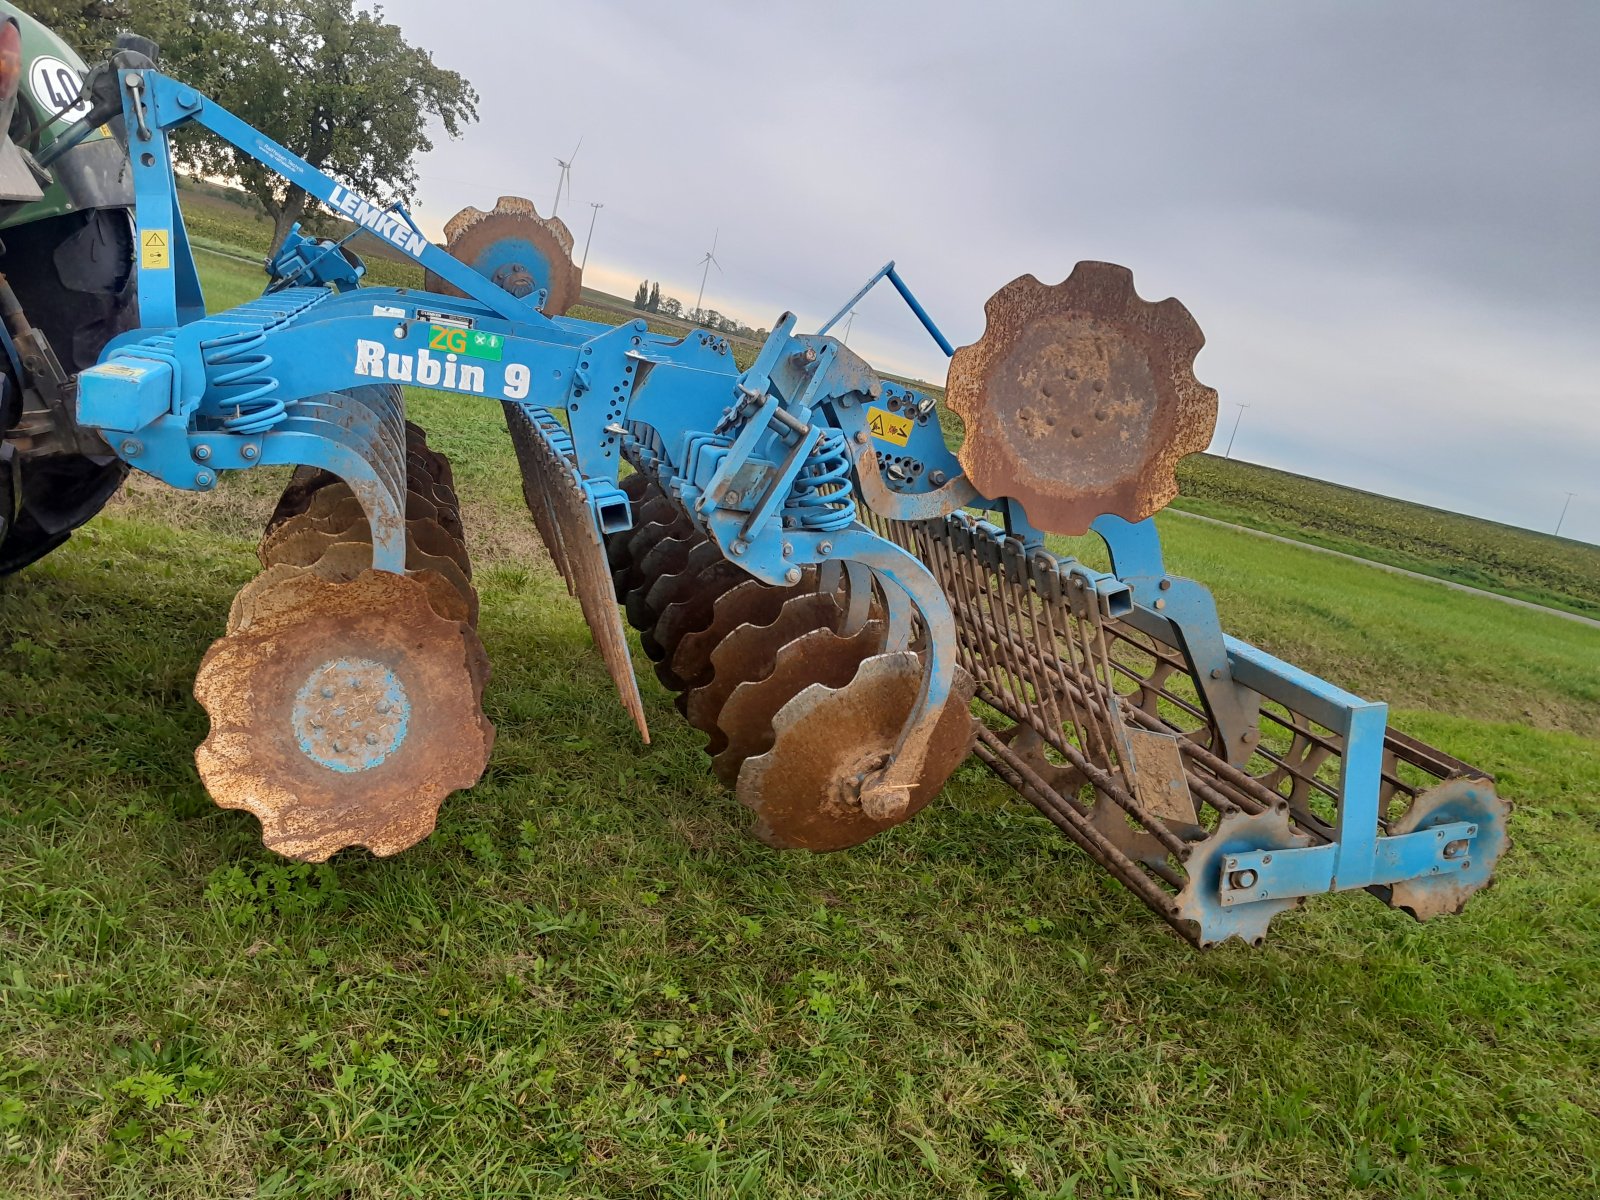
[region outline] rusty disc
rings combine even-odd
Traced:
[[[422,566],[408,568],[407,575],[422,586],[428,597],[430,604],[440,616],[477,626],[476,593],[464,580],[458,573],[453,576]],[[333,582],[348,582],[371,568],[372,550],[369,542],[342,541],[329,546],[315,562],[305,569]]]
[[[406,577],[372,570],[345,584],[317,580],[295,606],[255,620],[248,632],[221,639],[208,650],[195,682],[195,695],[212,720],[210,734],[195,755],[200,774],[219,806],[249,810],[261,820],[266,847],[297,860],[322,861],[346,846],[361,845],[384,857],[405,849],[429,835],[444,797],[477,781],[487,762],[495,730],[480,711],[469,646],[477,637],[464,625],[441,618],[430,608],[422,588]]]
[[[640,643],[647,656],[658,665],[670,658],[671,650],[660,638],[663,631],[675,641],[677,636],[677,619],[672,623],[663,625],[666,612],[697,589],[703,589],[714,594],[735,582],[749,575],[725,558],[715,542],[703,535],[695,542],[681,570],[655,578],[646,591],[644,607],[653,617],[651,623],[640,631]]]
[[[662,608],[660,617],[650,631],[651,637],[662,653],[655,660],[656,673],[663,685],[675,691],[683,690],[687,682],[674,671],[673,664],[678,648],[686,636],[704,630],[711,624],[717,600],[735,588],[755,580],[738,565],[720,556],[719,552],[717,559],[698,572],[688,584],[674,593],[679,598]]]
[[[531,201],[520,197],[502,196],[488,213],[470,206],[457,214],[445,226],[445,249],[453,256],[514,295],[526,295],[541,287],[550,292],[541,310],[549,317],[563,314],[580,299],[581,272],[572,259],[573,237],[560,218],[541,218]],[[463,293],[430,271],[425,274],[425,290],[456,297]]]
[[[669,660],[672,675],[680,681],[680,711],[684,710],[686,691],[704,685],[710,678],[712,653],[732,631],[745,624],[760,626],[770,624],[777,616],[786,601],[794,596],[816,590],[815,568],[807,567],[801,581],[793,585],[773,586],[759,580],[748,579],[716,597],[708,625],[681,636]]]
[[[448,558],[458,566],[465,577],[470,581],[471,569],[465,546],[448,532],[438,520],[407,520],[406,525],[408,549],[413,548],[431,556]]]
[[[966,422],[966,436],[958,455],[969,480],[986,496],[1019,500],[1035,527],[1063,535],[1084,534],[1097,516],[1109,513],[1137,522],[1162,509],[1177,493],[1176,464],[1183,456],[1206,448],[1216,425],[1217,392],[1195,381],[1192,364],[1205,339],[1189,311],[1174,298],[1152,303],[1139,298],[1127,268],[1100,262],[1080,262],[1065,282],[1049,287],[1027,274],[1006,285],[986,303],[986,331],[977,343],[957,350],[949,367],[947,405]]]
[[[751,835],[776,848],[830,851],[852,847],[916,814],[934,798],[970,750],[974,733],[970,705],[974,692],[973,678],[959,668],[926,750],[923,766],[906,808],[894,818],[876,819],[863,812],[860,797],[861,782],[885,766],[920,692],[923,662],[914,652],[905,651],[868,657],[844,687],[834,688],[818,683],[797,694],[773,717],[771,749],[744,762],[737,781],[737,797],[758,816]]]
[[[419,437],[414,440],[408,439],[408,458],[413,455],[420,460],[432,482],[441,487],[454,491],[453,468],[448,458],[440,452],[428,446],[423,438]]]
[[[668,497],[663,496],[648,502],[643,510],[644,521],[622,542],[624,557],[620,569],[629,591],[645,583],[644,562],[664,541],[684,539],[694,533],[694,526],[686,513]]]
[[[684,536],[670,536],[655,544],[640,561],[637,571],[638,581],[623,597],[623,605],[629,622],[636,630],[646,630],[654,623],[657,614],[648,599],[651,589],[664,576],[677,574],[685,569],[691,553],[706,540],[703,535],[691,528]]]
[[[269,532],[284,521],[305,511],[318,491],[332,484],[341,482],[337,476],[321,468],[300,466],[293,472],[265,526],[264,532]]]
[[[614,583],[615,594],[619,603],[623,602],[627,594],[640,586],[644,580],[641,568],[642,561],[652,548],[664,540],[683,536],[692,530],[692,524],[684,513],[669,499],[664,496],[647,501],[641,509],[641,524],[607,548],[606,555]]]
[[[828,628],[814,629],[779,647],[770,670],[760,679],[743,682],[731,692],[718,715],[717,724],[727,743],[712,759],[714,773],[728,786],[734,786],[745,759],[763,753],[772,746],[774,716],[788,701],[814,683],[840,689],[852,679],[863,660],[882,650],[886,631],[884,623],[872,620],[851,636],[842,636]]]
[[[733,691],[746,681],[757,681],[769,675],[780,647],[815,629],[835,629],[846,614],[832,595],[813,592],[788,598],[772,620],[763,625],[745,624],[733,629],[711,652],[709,675],[705,682],[687,693],[683,712],[689,724],[707,734],[706,752],[713,756],[724,750],[728,742],[718,723],[722,708]]]

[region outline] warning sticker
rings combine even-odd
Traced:
[[[868,409],[867,415],[869,432],[875,437],[901,447],[906,446],[913,429],[913,422],[911,418],[896,415],[875,407]]]
[[[158,270],[170,268],[170,230],[162,229],[142,230],[140,235],[141,251],[140,264],[142,269]]]

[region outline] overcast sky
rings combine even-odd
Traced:
[[[1056,283],[1082,258],[1127,264],[1145,298],[1180,297],[1208,335],[1196,374],[1221,393],[1217,451],[1245,403],[1234,456],[1549,532],[1573,490],[1563,534],[1600,543],[1600,3],[1417,2],[1177,3],[700,3],[690,6],[512,0],[394,0],[387,15],[481,92],[481,123],[423,159],[418,214],[431,232],[460,207],[522,193],[548,213],[563,158],[583,139],[560,210],[583,249],[593,201],[602,202],[585,281],[628,296],[644,276],[693,305],[704,251],[719,237],[705,305],[764,327],[789,308],[812,330],[890,257],[957,346],[981,334],[985,298],[1024,271]],[[881,367],[943,381],[944,358],[886,290],[860,305],[850,344]]]

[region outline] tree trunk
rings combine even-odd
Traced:
[[[268,257],[275,256],[281,248],[291,228],[305,212],[308,198],[307,193],[296,187],[291,186],[288,195],[282,205],[268,207],[274,223],[273,236]]]

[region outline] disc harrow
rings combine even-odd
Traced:
[[[137,272],[139,328],[72,380],[82,435],[172,486],[208,491],[222,470],[295,465],[258,547],[262,572],[239,592],[195,683],[213,726],[196,759],[217,802],[257,814],[269,847],[314,860],[355,844],[389,855],[428,835],[444,797],[482,774],[495,732],[480,707],[489,664],[475,632],[479,604],[450,465],[403,416],[401,384],[447,392],[460,404],[500,402],[531,518],[642,738],[650,739],[626,626],[763,842],[777,848],[830,852],[857,845],[923,811],[970,752],[1195,946],[1261,941],[1273,920],[1317,893],[1363,889],[1420,920],[1455,911],[1488,883],[1507,848],[1509,808],[1486,774],[1388,727],[1388,710],[1226,635],[1207,589],[1166,569],[1153,517],[1177,492],[1176,464],[1213,437],[1218,396],[1193,375],[1204,335],[1182,303],[1141,298],[1126,267],[1083,261],[1057,285],[1023,275],[989,298],[982,337],[954,348],[890,262],[815,334],[782,313],[747,366],[718,333],[660,334],[634,316],[613,326],[566,315],[581,293],[569,230],[516,197],[457,215],[435,247],[397,205],[375,205],[264,138],[193,89],[128,59],[103,84],[141,140],[136,233],[161,232],[172,267]],[[205,128],[421,265],[426,289],[370,288],[348,247],[292,231],[270,263],[267,293],[224,314],[204,314],[182,225],[168,136],[190,123]],[[878,374],[829,330],[886,277],[950,359],[946,407],[966,425],[959,448],[946,444],[938,396]],[[1046,535],[1094,532],[1105,546],[1110,571],[1061,553]]]
[[[372,570],[373,548],[365,510],[348,485],[328,472],[302,468],[290,478],[257,549],[264,570],[235,595],[224,636],[206,653],[194,689],[211,719],[211,733],[196,753],[201,777],[221,807],[246,809],[261,820],[265,845],[291,858],[319,862],[347,846],[362,845],[381,856],[397,853],[429,835],[444,797],[477,781],[492,749],[495,729],[480,710],[489,661],[475,632],[477,601],[464,542],[446,527],[460,528],[459,506],[445,461],[428,447],[420,427],[407,423],[407,522],[406,575]]]

